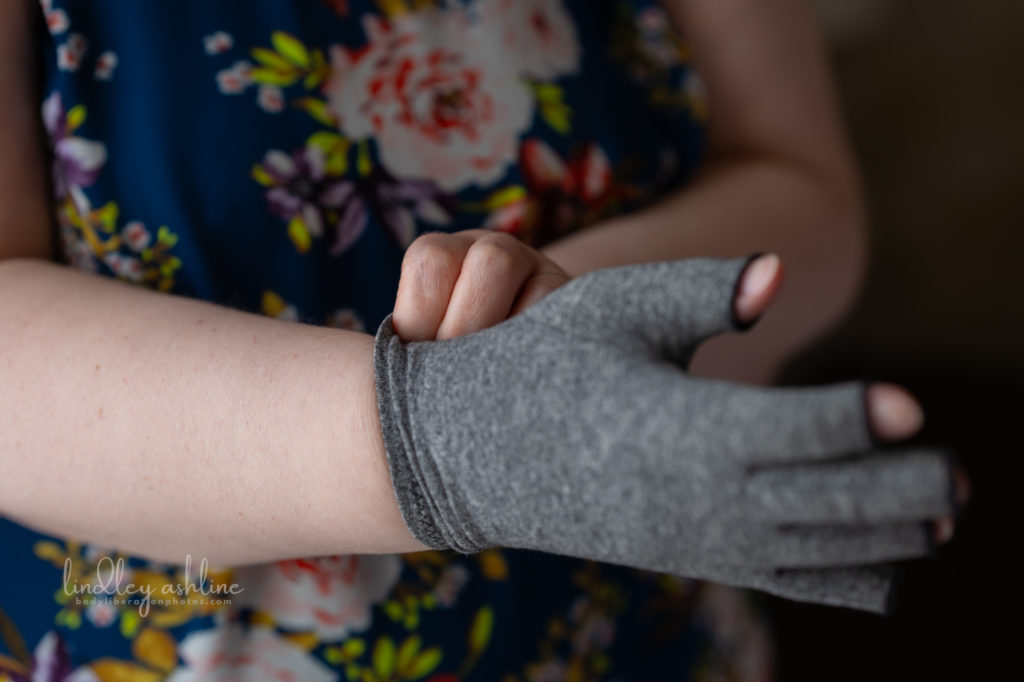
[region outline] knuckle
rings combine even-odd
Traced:
[[[452,250],[452,242],[451,235],[445,233],[435,232],[423,234],[417,237],[409,246],[406,251],[404,258],[415,260],[423,257],[423,254],[435,253],[439,251],[448,252]]]
[[[467,258],[473,267],[488,272],[493,272],[500,275],[505,274],[513,274],[524,266],[522,255],[517,245],[501,239],[485,237],[473,244],[468,253]]]
[[[407,274],[420,282],[431,282],[445,279],[457,274],[460,263],[454,247],[448,235],[440,234],[427,234],[419,237],[410,245],[403,258],[402,267],[403,274]]]
[[[488,231],[476,240],[476,244],[493,244],[517,251],[522,247],[522,243],[518,239],[507,233],[494,231]]]

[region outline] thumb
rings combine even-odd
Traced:
[[[740,279],[756,256],[744,259],[688,259],[615,267],[592,271],[569,282],[529,310],[546,323],[558,327],[569,335],[591,339],[613,339],[618,343],[629,340],[649,349],[653,348],[662,357],[681,363],[687,362],[698,344],[712,335],[747,328],[754,320],[743,322],[736,318],[734,311]]]

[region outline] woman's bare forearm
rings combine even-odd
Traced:
[[[0,260],[0,513],[37,529],[171,562],[183,562],[188,554],[222,565],[326,554],[415,551],[424,548],[409,535],[399,513],[386,464],[376,405],[371,335],[277,321],[203,302],[151,291],[40,260]]]

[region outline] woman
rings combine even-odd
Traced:
[[[474,0],[470,2],[308,0],[227,4],[22,1],[0,7],[1,78],[9,101],[1,113],[0,285],[5,313],[0,508],[5,558],[2,625],[11,675],[51,669],[53,679],[198,679],[220,675],[321,679],[616,679],[732,673],[760,679],[770,670],[765,632],[735,592],[631,569],[528,552],[490,550],[468,557],[425,550],[405,526],[392,489],[378,420],[369,332],[393,309],[395,330],[404,340],[446,339],[493,326],[587,271],[619,264],[767,251],[785,261],[790,284],[782,292],[780,259],[768,256],[748,270],[735,302],[737,319],[754,320],[775,300],[756,332],[708,344],[694,362],[696,373],[767,382],[785,359],[838,320],[856,293],[863,259],[861,201],[814,26],[800,1],[620,2]],[[880,440],[910,436],[922,422],[917,404],[896,387],[874,386],[868,402],[873,431]],[[43,141],[52,149],[53,179],[47,191]],[[937,537],[948,538],[952,521],[941,519]],[[187,600],[156,603],[177,589]]]

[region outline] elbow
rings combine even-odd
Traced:
[[[773,308],[775,331],[779,337],[789,339],[785,344],[790,353],[810,346],[834,331],[852,313],[860,298],[868,276],[870,247],[868,235],[866,202],[859,184],[850,173],[849,178],[838,182],[836,173],[823,172],[820,168],[809,171],[806,166],[797,171],[799,190],[789,197],[792,202],[787,209],[793,219],[793,224],[779,244],[788,283]]]
[[[817,317],[817,334],[836,325],[851,312],[862,294],[869,271],[870,246],[868,224],[868,210],[863,187],[852,163],[832,163],[825,165],[797,165],[803,188],[802,217],[796,222],[801,226],[792,236],[791,251],[796,258],[792,269],[802,291],[800,296]]]

